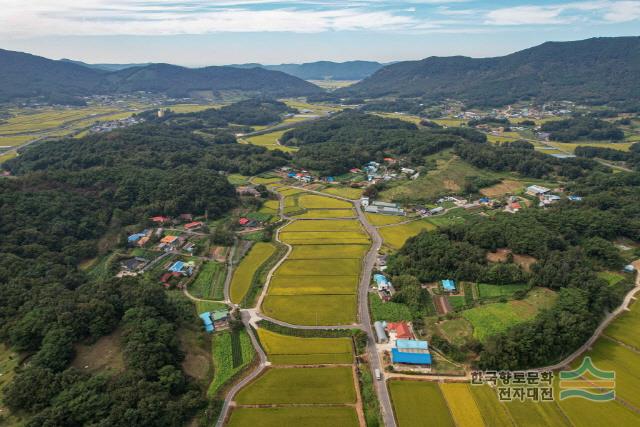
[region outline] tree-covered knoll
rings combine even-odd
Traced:
[[[565,142],[569,142],[581,140],[596,140],[619,141],[624,139],[624,132],[613,123],[592,117],[581,116],[565,120],[551,121],[544,123],[541,127],[542,131],[549,132],[549,138],[556,141]]]
[[[322,174],[342,174],[352,168],[373,160],[380,161],[386,156],[391,155],[406,156],[413,165],[424,163],[424,157],[461,142],[467,137],[486,138],[481,134],[470,129],[420,129],[414,124],[397,119],[390,119],[354,111],[346,111],[327,119],[300,126],[285,133],[281,139],[281,144],[301,147],[294,157],[295,163],[304,168],[318,171]]]
[[[404,247],[389,260],[389,273],[397,275],[408,274],[417,278],[422,282],[451,278],[463,281],[503,284],[525,282],[532,286],[546,287],[559,292],[559,298],[552,308],[542,312],[533,320],[512,327],[504,333],[490,337],[481,349],[479,366],[486,369],[520,369],[550,365],[572,352],[586,341],[606,313],[618,305],[625,287],[613,288],[595,274],[601,270],[620,270],[625,261],[611,241],[622,236],[637,242],[640,238],[640,173],[622,173],[614,174],[593,171],[567,184],[568,189],[584,197],[581,202],[562,201],[546,209],[529,208],[515,215],[503,213],[487,218],[479,216],[432,232],[425,232],[408,240]],[[504,263],[491,263],[487,261],[486,252],[505,247],[515,254],[533,256],[537,260],[529,271],[524,270],[509,257]]]

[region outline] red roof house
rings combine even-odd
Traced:
[[[248,218],[244,217],[243,217],[238,220],[239,224],[243,226],[248,224],[251,221]]]
[[[413,338],[409,325],[405,322],[391,322],[387,324],[387,328],[389,332],[396,332],[396,339],[409,339]]]
[[[187,224],[184,225],[184,228],[188,230],[198,228],[202,226],[204,224],[200,221],[194,221],[196,222],[191,222]]]
[[[170,219],[169,217],[161,216],[155,216],[151,218],[151,221],[158,223],[163,223],[169,221]]]

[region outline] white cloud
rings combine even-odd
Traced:
[[[640,1],[617,1],[612,4],[607,11],[604,16],[605,20],[612,22],[627,22],[635,20],[640,19]]]

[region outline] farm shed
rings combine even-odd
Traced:
[[[424,352],[428,351],[428,341],[417,340],[403,339],[398,339],[396,342],[396,348],[403,352]]]
[[[381,321],[377,321],[374,323],[374,327],[376,334],[378,344],[379,343],[386,343],[388,342],[388,338],[386,333],[384,327],[383,323]]]
[[[205,330],[209,333],[215,331],[214,326],[212,321],[210,312],[204,312],[199,315],[203,322]]]
[[[390,284],[388,280],[384,275],[380,274],[374,274],[373,278],[376,283],[378,290],[381,290],[389,287],[391,285]]]
[[[536,185],[532,185],[526,188],[527,195],[528,194],[534,196],[539,196],[547,193],[551,191],[551,190],[545,187],[540,186]]]
[[[456,292],[456,288],[455,281],[450,279],[441,280],[442,286],[445,292]]]
[[[431,365],[432,361],[431,354],[427,353],[420,353],[400,352],[397,348],[393,348],[391,352],[392,363],[416,365]]]

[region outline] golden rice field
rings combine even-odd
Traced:
[[[343,232],[355,232],[364,233],[359,221],[349,220],[331,220],[327,221],[321,220],[315,221],[310,220],[306,221],[294,221],[282,228],[282,232],[332,232],[336,231]]]
[[[304,194],[299,196],[298,201],[298,205],[303,208],[310,209],[350,209],[353,207],[352,203],[345,201],[329,197],[322,196],[313,194]]]
[[[407,240],[423,231],[430,231],[436,229],[436,226],[427,220],[417,220],[404,224],[387,226],[379,228],[379,232],[383,238],[385,244],[393,249],[400,249],[405,244]]]
[[[447,402],[450,411],[458,427],[482,427],[484,423],[481,413],[476,404],[468,384],[462,383],[444,383],[439,386]]]
[[[280,145],[278,141],[285,131],[277,131],[269,133],[253,136],[240,141],[245,142],[252,145],[262,146],[270,150],[280,150],[286,152],[292,152],[297,151],[297,147],[291,147]]]
[[[403,216],[387,215],[370,213],[366,213],[365,215],[367,219],[372,225],[376,226],[380,226],[396,224],[402,222],[407,221],[407,218]]]
[[[320,190],[324,193],[330,194],[354,200],[359,199],[362,195],[364,189],[358,188],[354,188],[342,186],[333,186]]]
[[[369,245],[305,245],[301,246],[295,246],[287,259],[313,259],[332,258],[339,259],[354,258],[361,259],[366,253],[369,248]]]
[[[247,294],[253,282],[255,274],[262,264],[264,264],[276,251],[276,247],[272,243],[258,242],[252,248],[246,256],[242,260],[239,265],[235,270],[233,276],[230,286],[230,296],[232,301],[236,304],[240,304]]]
[[[259,328],[257,331],[260,343],[267,354],[269,361],[276,365],[303,365],[326,364],[351,364],[353,361],[353,351],[351,339],[346,337],[340,338],[326,338],[296,337],[279,334],[265,329]]]
[[[308,295],[299,294],[291,295],[273,295],[269,293],[262,304],[262,312],[268,316],[291,324],[312,326],[333,325],[347,325],[354,324],[357,319],[357,295],[353,294],[337,295],[314,294]]]
[[[330,426],[349,427],[358,427],[359,423],[355,408],[347,406],[309,406],[301,407],[290,406],[286,407],[257,408],[249,407],[238,407],[233,409],[227,427],[234,427],[258,426],[263,427],[282,427],[289,426],[322,427]]]
[[[356,214],[354,209],[307,209],[305,212],[291,216],[297,219],[322,219],[355,218]]]
[[[274,276],[270,282],[268,294],[273,296],[298,295],[353,295],[357,290],[359,276],[328,276]]]

